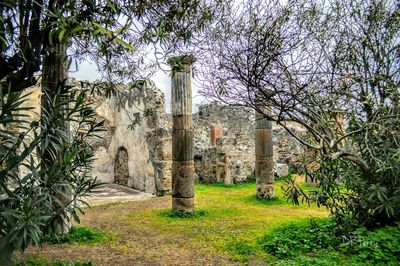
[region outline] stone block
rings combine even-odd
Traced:
[[[224,182],[226,173],[226,168],[224,163],[217,163],[215,169],[215,174],[216,182]]]
[[[163,150],[162,160],[172,160],[172,139],[170,138],[166,138],[162,140],[162,152]]]
[[[216,153],[219,154],[226,154],[230,152],[231,150],[232,143],[229,142],[230,139],[226,137],[221,137],[216,139]]]
[[[274,168],[274,175],[278,177],[280,177],[287,176],[289,173],[289,168],[287,164],[279,163],[275,163]]]

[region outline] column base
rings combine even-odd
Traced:
[[[274,184],[257,184],[256,187],[256,195],[257,199],[271,199],[275,198],[275,193]]]
[[[194,198],[174,198],[173,196],[172,201],[172,211],[175,212],[182,212],[193,213],[194,209]]]

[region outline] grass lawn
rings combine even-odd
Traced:
[[[311,217],[328,217],[328,212],[324,209],[306,205],[296,206],[286,202],[282,194],[279,181],[275,184],[277,199],[270,201],[258,201],[255,197],[255,183],[250,183],[228,186],[217,184],[208,185],[202,184],[196,184],[195,195],[196,216],[188,218],[174,217],[170,213],[171,196],[167,196],[143,201],[112,204],[97,206],[87,210],[86,215],[82,216],[81,225],[93,228],[105,232],[111,236],[108,240],[89,244],[45,244],[42,249],[30,248],[27,256],[45,258],[49,261],[62,258],[71,260],[90,261],[95,265],[232,265],[246,263],[251,265],[258,264],[265,264],[274,260],[257,245],[258,239],[270,230],[285,223],[309,219]]]

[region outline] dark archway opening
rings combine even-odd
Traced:
[[[116,160],[115,158],[114,174],[115,178],[114,182],[121,185],[128,186],[129,172],[128,159],[129,161],[128,153],[126,149],[127,148],[121,147],[117,150]]]

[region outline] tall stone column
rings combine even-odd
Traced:
[[[187,212],[192,213],[194,209],[194,168],[193,145],[192,99],[191,78],[191,65],[196,59],[192,56],[185,55],[171,58],[167,61],[171,65],[172,71],[171,85],[172,91],[172,101],[171,106],[173,119],[172,134],[172,155],[173,159],[172,166],[172,208],[173,212]]]
[[[265,118],[263,114],[256,111],[255,117],[256,121],[255,140],[255,150],[256,160],[255,164],[256,174],[256,195],[258,199],[270,199],[275,197],[274,182],[274,176],[273,169],[274,165],[273,156],[272,133],[272,122]],[[259,107],[261,111],[265,114],[270,114],[271,112],[269,108],[265,107]]]

